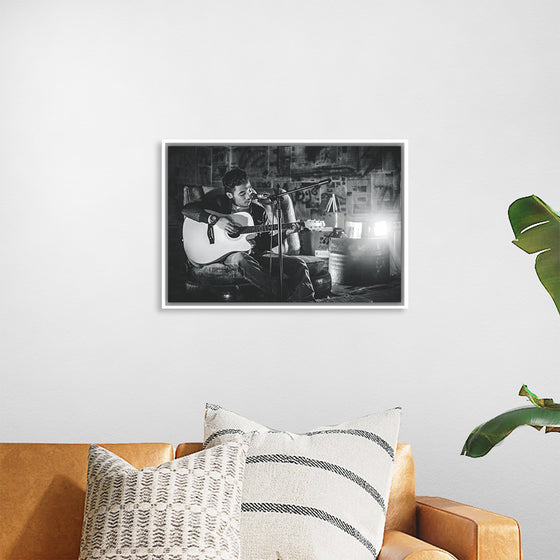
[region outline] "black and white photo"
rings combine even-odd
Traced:
[[[162,145],[162,304],[164,308],[207,307],[406,308],[406,248],[405,243],[406,141],[336,142],[220,142],[164,141]]]

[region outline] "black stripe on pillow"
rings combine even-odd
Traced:
[[[329,429],[298,434],[295,435],[312,436],[326,434],[343,434],[356,436],[365,438],[376,443],[387,452],[390,457],[394,460],[395,453],[394,448],[378,435],[364,430],[352,429]],[[244,434],[248,432],[238,429],[223,429],[212,434],[204,441],[203,448],[204,448],[214,439],[223,435],[235,433]],[[291,435],[289,432],[273,430],[269,429],[266,433],[279,433]]]
[[[352,526],[338,518],[320,509],[310,507],[291,504],[267,503],[241,503],[241,512],[281,513],[300,515],[313,517],[329,523],[353,537],[369,550],[373,557],[377,558],[377,552],[373,544],[367,539],[356,529]]]
[[[230,434],[239,434],[243,435],[248,433],[244,431],[239,429],[224,429],[216,432],[212,434],[207,438],[203,444],[203,449],[205,449],[210,442],[214,439],[223,435]]]
[[[386,451],[393,460],[394,458],[395,451],[392,446],[377,434],[357,429],[328,429],[326,430],[322,430],[310,432],[303,435],[310,436],[325,434],[344,434],[362,437],[372,441],[376,443]]]
[[[361,477],[349,470],[338,465],[324,461],[301,456],[296,456],[277,454],[271,454],[269,455],[256,455],[247,457],[247,464],[253,463],[264,463],[269,462],[299,465],[322,469],[344,477],[357,484],[373,497],[382,509],[384,514],[386,513],[386,507],[384,499],[374,487]]]

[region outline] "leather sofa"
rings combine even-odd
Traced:
[[[86,482],[89,444],[0,443],[0,560],[74,560],[78,559]],[[379,556],[380,560],[513,560],[522,559],[519,527],[516,521],[510,518],[441,498],[416,496],[413,458],[410,445],[398,443],[383,545]],[[201,443],[181,443],[174,452],[173,445],[164,443],[130,443],[102,445],[139,469],[160,464],[202,449]]]

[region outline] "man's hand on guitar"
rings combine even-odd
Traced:
[[[234,235],[238,233],[240,229],[240,225],[239,225],[231,218],[227,216],[223,216],[216,222],[215,226],[227,231],[225,232],[231,235]]]
[[[300,223],[293,223],[290,228],[286,229],[284,233],[285,233],[286,236],[294,234],[299,232],[303,230],[304,229]]]

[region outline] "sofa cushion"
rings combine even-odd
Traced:
[[[410,444],[398,443],[396,450],[385,526],[385,530],[394,530],[406,533],[412,536],[416,536],[416,507],[414,462]]]
[[[239,525],[242,481],[248,444],[238,440],[157,466],[139,470],[111,452],[93,444],[89,452],[86,499],[79,560],[112,559],[141,560],[201,560],[212,559],[237,560],[239,556]]]
[[[320,427],[304,434],[297,434],[271,429],[215,405],[207,405],[205,420],[205,448],[222,443],[243,433],[254,432],[248,453],[243,492],[241,523],[242,560],[284,559],[295,560],[321,560],[325,558],[351,558],[355,560],[375,560],[381,547],[401,409],[393,409],[334,426]]]

